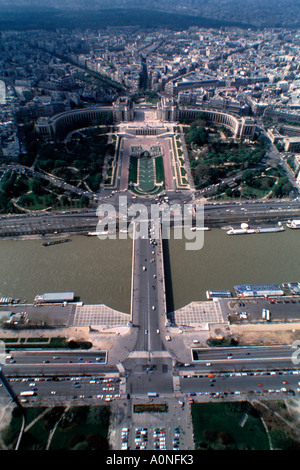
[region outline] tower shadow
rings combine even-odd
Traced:
[[[162,239],[163,251],[164,268],[165,280],[166,298],[167,316],[168,320],[173,323],[174,319],[174,302],[172,282],[171,267],[170,259],[169,244],[167,239]]]

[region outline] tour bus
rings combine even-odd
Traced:
[[[32,390],[28,391],[24,391],[20,392],[20,396],[35,396],[36,394],[36,392]]]

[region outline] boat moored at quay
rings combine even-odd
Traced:
[[[294,220],[296,219],[289,221],[288,222],[287,224],[286,224],[288,228],[295,229],[300,229],[300,220]]]
[[[270,227],[265,227],[249,228],[249,225],[245,223],[241,224],[241,228],[237,229],[232,228],[227,231],[227,235],[233,235],[252,234],[269,233],[278,232],[282,232],[285,230],[281,223],[279,221],[278,225]]]
[[[280,285],[276,284],[244,284],[242,285],[238,285],[234,286],[234,291],[237,297],[255,297],[259,296],[263,297],[276,296],[283,296],[284,292]]]

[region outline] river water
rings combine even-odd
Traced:
[[[169,263],[166,267],[166,271],[170,273],[169,283],[172,287],[173,306],[176,310],[194,300],[206,300],[206,290],[229,290],[234,293],[233,286],[238,284],[259,283],[280,283],[292,281],[300,282],[300,230],[287,229],[283,232],[265,234],[227,235],[225,230],[215,229],[204,233],[204,247],[198,251],[184,251],[185,240],[169,239]]]
[[[0,240],[0,296],[9,296],[32,302],[36,294],[41,294],[47,292],[73,292],[85,303],[92,304],[103,303],[118,310],[126,312],[130,311],[131,266],[132,240],[100,240],[96,237],[89,237],[77,235],[71,237],[71,242],[46,247],[42,246],[42,240]]]
[[[41,240],[0,240],[0,296],[19,298],[32,302],[37,293],[71,291],[86,304],[103,303],[122,312],[130,312],[131,265],[132,255],[132,240],[100,240],[96,237],[72,235],[71,242],[43,248]],[[288,230],[278,233],[228,236],[224,230],[214,229],[204,234],[204,247],[198,251],[185,251],[186,240],[175,240],[172,236],[169,241],[164,243],[168,298],[169,309],[178,309],[193,300],[206,300],[206,290],[233,290],[233,285],[248,283],[279,283],[293,281],[300,281],[300,230]]]

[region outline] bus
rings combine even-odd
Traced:
[[[28,391],[24,391],[20,392],[20,396],[35,396],[36,394],[36,392],[32,390]]]

